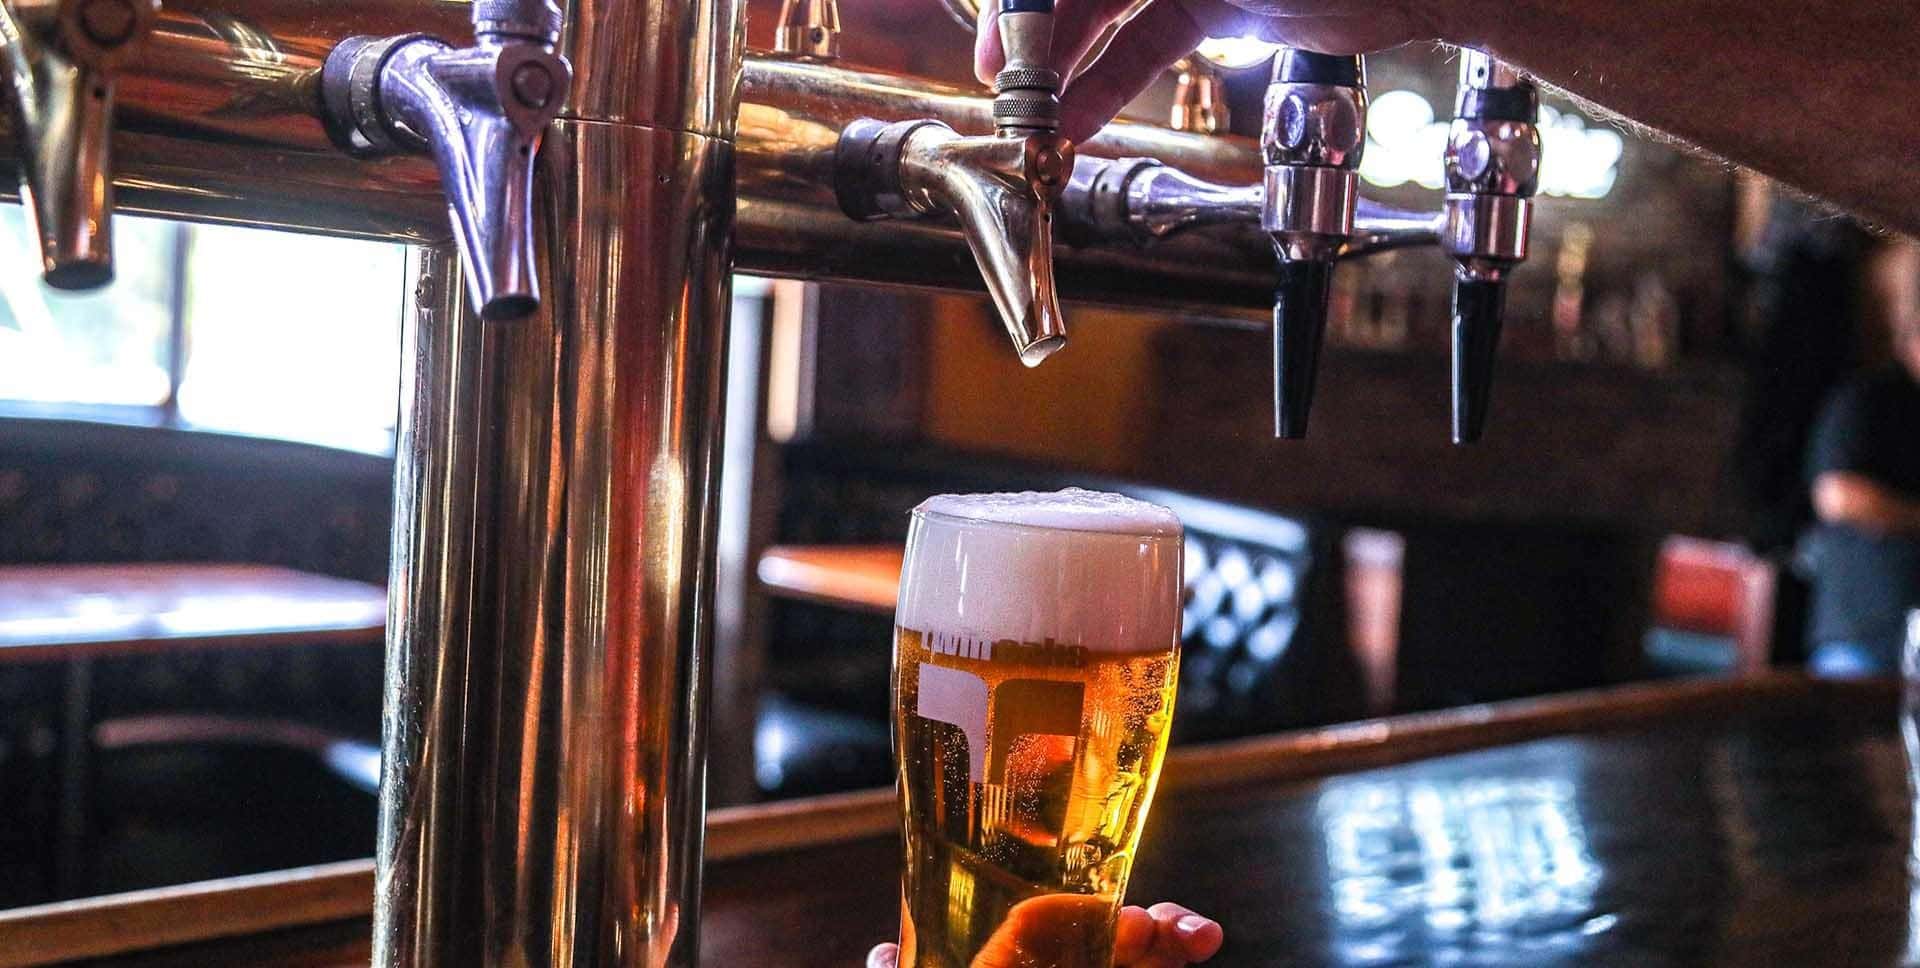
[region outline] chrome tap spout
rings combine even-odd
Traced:
[[[423,35],[348,38],[333,49],[322,72],[322,91],[329,127],[343,148],[358,154],[426,153],[435,157],[472,298],[482,317],[494,321],[529,315],[539,304],[532,235],[532,183],[534,162],[547,124],[557,116],[571,85],[571,66],[554,51],[562,15],[551,0],[482,0],[473,9],[475,45],[461,49]]]
[[[111,219],[114,203],[110,139],[115,104],[115,69],[150,30],[160,8],[157,0],[11,0],[0,4],[0,46],[11,87],[9,103],[21,161],[21,195],[38,238],[45,282],[58,289],[81,290],[103,286],[113,280]]]
[[[991,297],[1023,364],[1034,367],[1065,344],[1065,331],[1053,274],[1053,225],[1056,202],[1067,183],[1073,162],[1070,144],[1049,132],[1004,136],[963,137],[939,121],[910,121],[887,124],[861,119],[843,131],[836,159],[836,183],[843,210],[858,220],[946,214],[958,219]]]
[[[1060,75],[1046,65],[1052,34],[1052,0],[1000,0],[1000,32],[1007,63],[995,78],[994,135],[964,138],[944,123],[928,120],[883,123],[865,118],[844,128],[835,152],[834,187],[843,212],[858,221],[950,215],[959,222],[994,303],[1022,363],[1033,368],[1065,344],[1065,328],[1058,302],[1053,263],[1053,223],[1057,204],[1075,168],[1073,145],[1058,134]]]

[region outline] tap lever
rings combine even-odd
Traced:
[[[1488,414],[1490,393],[1499,337],[1503,322],[1506,282],[1456,278],[1453,286],[1451,347],[1452,441],[1456,444],[1473,443],[1481,438]]]
[[[1331,293],[1333,263],[1324,259],[1284,260],[1279,263],[1279,279],[1275,299],[1273,341],[1275,437],[1286,439],[1304,439],[1316,384],[1318,359],[1324,340]]]
[[[1004,136],[1033,132],[1052,132],[1058,129],[1062,77],[1050,64],[1053,28],[1054,0],[1001,0],[997,26],[1004,55],[1004,66],[996,75],[993,87],[995,96],[992,109],[997,132]]]
[[[0,1],[0,41],[12,90],[9,105],[21,157],[21,195],[38,237],[45,282],[54,288],[74,290],[98,288],[113,280],[111,216],[114,208],[110,138],[114,115],[115,70],[150,30],[158,14],[158,0],[67,0],[35,4]]]
[[[525,316],[539,306],[532,233],[533,167],[546,126],[558,115],[572,83],[571,66],[554,51],[563,19],[552,0],[478,0],[472,10],[476,44],[460,48],[418,33],[381,38],[353,37],[341,41],[327,57],[321,77],[322,114],[337,145],[354,154],[429,153],[436,159],[471,295],[483,319],[502,320]]]

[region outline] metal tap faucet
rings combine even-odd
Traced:
[[[1034,367],[1065,344],[1065,330],[1053,276],[1053,220],[1056,204],[1074,169],[1073,145],[1057,133],[1061,77],[1047,65],[1052,33],[1052,0],[1000,0],[999,28],[1007,64],[996,76],[993,109],[996,130],[991,136],[962,136],[941,121],[913,120],[889,123],[860,119],[843,129],[835,155],[835,190],[843,212],[858,221],[950,215],[959,220],[989,293],[1023,363]]]
[[[113,195],[110,135],[114,118],[115,68],[150,30],[158,12],[158,0],[8,0],[0,3],[0,39],[12,88],[11,115],[21,155],[21,196],[39,239],[45,282],[58,289],[92,289],[109,283],[113,277],[111,231]]]
[[[1446,149],[1447,194],[1441,244],[1456,261],[1452,306],[1452,437],[1455,444],[1479,440],[1485,424],[1509,271],[1527,257],[1542,143],[1537,126],[1539,99],[1535,84],[1483,52],[1467,50],[1463,52],[1457,106]]]
[[[552,0],[478,0],[473,4],[474,46],[461,48],[421,34],[347,38],[330,52],[322,72],[323,113],[337,144],[355,154],[431,153],[437,161],[471,295],[483,319],[515,319],[533,311],[539,304],[532,233],[532,173],[542,134],[568,97],[572,76],[569,63],[556,53],[563,13]]]
[[[1476,440],[1483,430],[1508,273],[1526,257],[1541,154],[1537,88],[1519,74],[1477,51],[1465,51],[1458,110],[1446,148],[1447,196],[1439,213],[1402,211],[1359,196],[1357,175],[1365,138],[1367,103],[1361,59],[1288,50],[1278,59],[1266,99],[1262,146],[1266,162],[1262,184],[1239,186],[1213,184],[1151,159],[1079,159],[1060,204],[1063,237],[1075,245],[1122,243],[1144,247],[1185,231],[1231,226],[1238,245],[1252,223],[1264,230],[1278,259],[1274,317],[1275,431],[1280,438],[1304,436],[1325,329],[1334,262],[1414,245],[1440,245],[1455,261],[1452,339],[1452,437],[1457,444]]]
[[[1305,436],[1329,305],[1333,266],[1353,234],[1359,193],[1358,170],[1365,140],[1367,101],[1362,58],[1286,49],[1277,58],[1264,105],[1262,144],[1265,160],[1262,226],[1271,237],[1279,260],[1273,331],[1275,436],[1294,440]]]

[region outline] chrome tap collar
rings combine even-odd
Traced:
[[[1264,172],[1264,201],[1260,224],[1273,237],[1286,258],[1333,258],[1353,232],[1359,195],[1358,176],[1354,170],[1314,166],[1269,165]]]
[[[889,123],[864,118],[848,123],[835,147],[833,181],[836,199],[843,213],[856,221],[874,221],[891,218],[912,218],[928,214],[930,210],[919,206],[902,185],[902,159],[907,141],[922,128],[937,127],[951,133],[953,128],[940,121],[926,119]]]
[[[1512,195],[1456,194],[1446,196],[1440,239],[1442,248],[1456,259],[1457,271],[1463,279],[1494,281],[1529,255],[1533,200]]]
[[[1527,78],[1481,51],[1463,51],[1457,106],[1459,113],[1450,127],[1445,156],[1447,192],[1441,246],[1458,261],[1461,279],[1495,281],[1506,269],[1527,258],[1532,211],[1531,199],[1538,189],[1542,144],[1536,121],[1539,104],[1538,88]]]
[[[1364,148],[1367,110],[1363,63],[1358,57],[1338,57],[1288,49],[1276,62],[1264,102],[1262,152],[1267,164],[1263,180],[1265,196],[1261,226],[1272,235],[1283,259],[1333,258],[1352,231],[1359,194],[1357,172]]]
[[[1357,169],[1364,145],[1367,103],[1363,61],[1359,58],[1324,55],[1289,48],[1276,60],[1263,103],[1262,152],[1268,165],[1311,166]]]

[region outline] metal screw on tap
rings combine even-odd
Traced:
[[[128,41],[135,35],[139,22],[138,14],[130,0],[92,0],[79,10],[79,23],[90,41],[104,48],[115,47]]]
[[[529,62],[520,65],[513,73],[511,79],[511,88],[514,95],[524,106],[533,109],[543,109],[550,103],[555,87],[555,79],[551,71],[543,63]]]
[[[1280,144],[1288,148],[1298,149],[1304,146],[1308,139],[1308,124],[1310,113],[1305,100],[1297,94],[1290,94],[1281,101],[1278,130]]]

